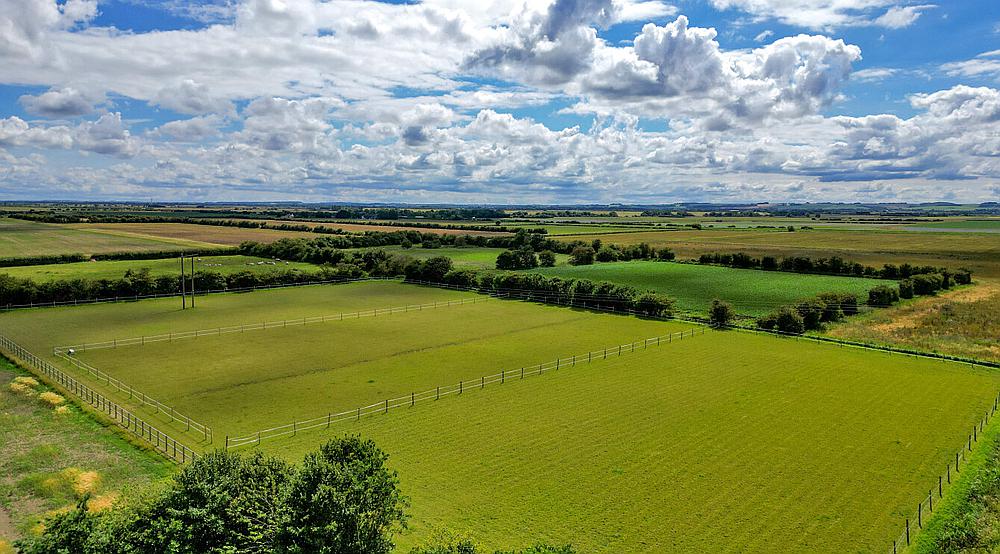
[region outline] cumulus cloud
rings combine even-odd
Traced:
[[[48,36],[51,31],[70,28],[78,24],[87,22],[97,15],[97,0],[68,0],[61,4],[53,0],[8,0],[0,12],[0,55],[11,56],[24,56],[34,59],[40,56],[41,50],[45,48]]]
[[[151,98],[152,102],[165,108],[184,114],[205,114],[209,113],[230,114],[234,112],[234,108],[231,102],[219,96],[213,94],[206,85],[200,84],[191,79],[185,79],[178,83],[161,89]]]
[[[224,120],[217,115],[209,115],[182,120],[169,121],[150,132],[150,136],[161,138],[171,138],[181,142],[197,142],[221,136],[219,128]]]
[[[935,8],[935,5],[927,4],[928,5],[908,6],[891,6],[885,13],[874,20],[874,25],[892,29],[897,29],[907,27],[914,23],[920,16],[924,10]]]
[[[20,97],[19,101],[27,112],[47,118],[70,118],[88,114],[92,112],[94,108],[92,100],[79,91],[71,87],[64,88],[54,88],[38,96],[24,95]]]

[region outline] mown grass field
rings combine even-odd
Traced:
[[[61,225],[67,229],[87,230],[102,236],[132,239],[179,241],[199,241],[201,245],[224,246],[235,246],[244,241],[253,241],[268,243],[284,238],[315,238],[321,235],[303,231],[287,231],[268,229],[228,227],[209,225],[174,223],[102,223]]]
[[[73,263],[7,267],[0,268],[0,272],[21,278],[29,278],[41,282],[63,279],[111,279],[120,278],[128,270],[138,271],[144,268],[149,269],[152,276],[180,274],[179,258],[168,259],[96,261]],[[305,271],[314,270],[318,267],[309,263],[276,261],[253,257],[235,255],[233,256],[208,256],[196,258],[195,271],[210,271],[223,274],[228,274],[249,271],[255,273],[292,269]],[[190,271],[190,262],[185,259],[185,274]]]
[[[71,508],[83,493],[92,493],[91,509],[104,509],[134,489],[162,479],[172,472],[176,466],[151,453],[137,448],[118,433],[103,426],[74,406],[68,404],[65,413],[57,413],[54,407],[39,398],[39,394],[52,390],[43,385],[29,388],[27,392],[15,392],[9,387],[14,378],[29,375],[0,357],[0,552],[4,552],[4,544],[37,531],[39,522],[54,511]]]
[[[389,315],[77,353],[80,358],[214,427],[218,447],[224,435],[240,434],[468,379],[467,393],[262,443],[261,448],[294,461],[335,433],[362,433],[388,451],[412,505],[411,529],[399,540],[401,553],[443,528],[470,533],[491,547],[509,547],[541,540],[575,544],[580,552],[766,552],[778,545],[786,552],[880,551],[887,547],[918,496],[930,486],[1000,388],[1000,373],[954,364],[740,332],[711,332],[640,351],[477,389],[478,376],[691,327],[684,323],[655,321],[512,301],[492,301]],[[473,297],[465,293],[385,281],[203,296],[196,309],[181,311],[175,299],[16,311],[0,315],[0,331],[52,361],[52,346]]]
[[[622,244],[634,244],[645,242],[658,247],[669,247],[682,258],[697,258],[700,254],[715,252],[744,252],[754,255],[829,257],[835,256],[878,267],[885,263],[945,266],[952,268],[969,267],[978,276],[1000,278],[1000,234],[915,232],[911,231],[817,229],[791,232],[778,230],[714,229],[698,231],[688,229],[616,234],[566,237],[566,240],[592,240],[598,238],[607,243]]]
[[[328,432],[359,433],[386,448],[413,506],[409,532],[400,541],[402,551],[444,528],[473,535],[490,546],[525,545],[537,540],[574,544],[582,552],[802,552],[881,552],[887,550],[919,498],[931,485],[996,395],[1000,374],[959,365],[745,333],[715,332],[618,359],[574,368],[341,425],[338,429],[262,443],[262,449],[293,459],[318,444]]]
[[[91,254],[126,251],[144,251],[177,250],[211,246],[202,241],[196,236],[171,238],[131,235],[114,235],[81,228],[74,228],[64,225],[49,224],[12,219],[0,218],[0,257],[22,257],[76,253]]]
[[[632,286],[640,290],[652,290],[664,293],[676,299],[678,310],[705,314],[712,300],[717,298],[731,303],[738,313],[748,315],[763,315],[785,305],[826,292],[843,292],[857,294],[862,301],[867,298],[867,290],[879,284],[892,284],[892,281],[849,277],[801,274],[690,264],[648,261],[633,261],[577,266],[564,266],[531,270],[548,275],[570,278],[610,281]]]
[[[482,376],[639,340],[691,328],[687,324],[647,320],[511,301],[494,301],[382,316],[321,323],[100,350],[78,351],[76,357],[126,382],[212,427],[217,434],[242,435],[279,425],[348,410],[464,381],[472,387]]]

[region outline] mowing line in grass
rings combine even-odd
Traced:
[[[685,335],[692,338],[697,334],[705,334],[707,328],[701,328],[699,333],[694,329],[648,338],[622,345],[617,345],[580,354],[557,358],[556,360],[510,370],[504,370],[496,374],[481,376],[479,380],[460,381],[456,384],[440,386],[418,393],[412,392],[408,395],[395,398],[388,398],[383,401],[349,410],[283,425],[257,431],[241,437],[226,437],[226,449],[250,445],[260,445],[262,439],[268,439],[297,434],[297,432],[323,427],[328,428],[334,423],[351,420],[359,420],[363,417],[379,414],[387,414],[390,410],[402,407],[413,407],[416,403],[431,400],[439,400],[443,397],[454,394],[463,394],[464,390],[484,389],[487,384],[505,383],[507,379],[523,379],[527,376],[536,375],[566,367],[575,367],[577,363],[591,363],[598,360],[607,360],[609,355],[620,357],[624,354],[636,352],[641,344],[641,350],[646,350],[651,345],[656,347],[684,339]]]
[[[483,298],[473,298],[382,308],[375,308],[354,312],[290,319],[212,328],[119,339],[94,343],[82,343],[78,345],[60,346],[53,349],[54,354],[64,357],[71,350],[85,352],[89,350],[124,347],[165,341],[170,342],[177,340],[250,331],[271,329],[319,323],[323,323],[368,317],[386,316],[392,314],[443,308],[473,303],[479,303],[494,300],[491,296]],[[96,368],[92,372],[96,376],[104,378]]]

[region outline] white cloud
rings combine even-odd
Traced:
[[[889,28],[899,28],[907,26],[916,21],[922,11],[936,6],[932,5],[906,6],[895,0],[710,0],[711,5],[720,10],[735,9],[749,14],[760,20],[774,19],[786,24],[817,30],[830,29],[841,27],[874,25]]]
[[[883,80],[899,73],[899,70],[894,68],[878,67],[855,71],[851,75],[851,79],[861,81],[878,81]]]
[[[891,6],[885,13],[874,20],[874,25],[892,29],[904,28],[913,24],[920,16],[923,11],[937,7],[928,3],[927,5],[907,6]]]
[[[224,120],[217,115],[208,115],[182,120],[176,120],[165,123],[148,134],[154,137],[171,138],[181,142],[197,142],[221,136],[219,128]]]
[[[754,37],[754,41],[759,42],[763,42],[774,35],[774,31],[768,29],[761,32]]]
[[[61,88],[54,88],[38,96],[24,95],[20,97],[19,101],[27,112],[49,118],[63,118],[80,116],[90,113],[94,110],[93,100],[72,87]]]

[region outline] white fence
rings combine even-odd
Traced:
[[[109,416],[119,425],[146,442],[157,451],[169,459],[182,463],[193,461],[198,457],[195,452],[169,435],[153,426],[120,405],[76,380],[51,364],[33,354],[15,343],[7,337],[0,335],[0,348],[13,357],[18,359],[81,400]]]
[[[386,413],[392,409],[413,406],[417,403],[432,400],[438,400],[445,396],[462,393],[474,389],[483,389],[487,385],[500,383],[533,375],[540,375],[546,372],[574,366],[578,363],[589,363],[595,360],[606,359],[610,356],[618,356],[638,350],[672,343],[673,341],[706,333],[707,328],[703,327],[655,337],[571,356],[540,364],[513,369],[467,381],[460,381],[456,384],[441,386],[421,392],[384,400],[376,403],[346,411],[339,412],[265,429],[240,437],[226,437],[226,449],[260,444],[262,440],[286,436],[293,436],[299,432],[319,428],[328,428],[335,423],[351,420],[359,420],[365,416]]]
[[[104,349],[138,345],[160,342],[171,342],[177,340],[269,329],[346,320],[428,310],[454,306],[487,302],[494,300],[490,297],[477,297],[457,300],[441,301],[422,304],[381,308],[345,313],[267,322],[262,322],[155,335],[126,338],[100,342],[55,347],[52,352],[57,355],[65,355],[71,350],[82,352],[90,350]]]
[[[103,382],[123,394],[127,393],[130,400],[138,401],[141,405],[151,407],[158,413],[162,413],[170,417],[172,421],[178,421],[185,425],[185,430],[202,434],[204,440],[210,443],[213,441],[213,433],[210,427],[198,422],[187,416],[178,412],[173,408],[151,397],[129,385],[86,363],[70,355],[59,352],[58,356],[95,377],[99,382]]]

